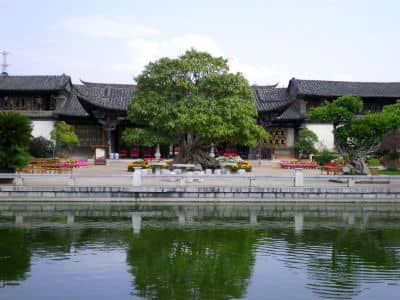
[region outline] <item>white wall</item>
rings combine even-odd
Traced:
[[[317,136],[319,141],[317,145],[315,146],[319,149],[326,148],[329,150],[334,150],[334,146],[333,125],[329,124],[306,124],[306,128],[314,132]]]
[[[53,129],[54,127],[55,121],[32,121],[33,128],[32,135],[33,137],[37,137],[42,136],[46,138],[46,139],[50,139],[50,133]]]
[[[292,147],[294,144],[295,137],[295,133],[294,128],[286,128],[286,143],[287,147]]]

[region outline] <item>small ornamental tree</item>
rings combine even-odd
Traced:
[[[74,126],[70,125],[63,121],[57,123],[55,127],[51,132],[51,137],[56,143],[56,149],[57,147],[62,150],[63,156],[67,156],[70,152],[72,148],[72,146],[77,145],[79,145],[79,139],[74,130]]]
[[[31,138],[32,126],[30,121],[27,117],[15,112],[0,112],[0,172],[15,172],[16,169],[25,167],[31,158],[28,152],[28,148]]]
[[[311,154],[313,154],[317,153],[317,148],[316,150],[315,145],[318,141],[318,138],[316,134],[312,131],[306,128],[305,128],[299,131],[299,137],[298,142],[295,143],[293,147],[299,154],[299,157],[308,156]]]
[[[173,142],[181,145],[181,150],[176,160],[183,163],[199,163],[203,166],[211,166],[216,163],[209,155],[210,145],[225,142],[233,144],[255,146],[259,141],[268,139],[266,131],[257,124],[257,113],[253,94],[246,79],[240,74],[230,74],[227,60],[220,57],[214,57],[207,53],[190,50],[177,59],[163,58],[153,63],[148,64],[142,74],[137,77],[137,90],[134,99],[128,108],[128,119],[143,129],[127,129],[123,136],[125,142],[142,140],[137,135],[146,135],[155,143],[161,140]]]
[[[356,118],[356,113],[362,111],[362,103],[360,99],[355,97],[346,96],[339,98],[333,102],[319,108],[312,110],[310,114],[310,119],[316,121],[329,122],[333,124],[336,150],[349,162],[353,169],[352,172],[362,174],[369,174],[367,162],[367,156],[378,150],[385,134],[390,131],[400,128],[400,103],[389,105],[381,112],[374,114],[370,113],[361,118]]]

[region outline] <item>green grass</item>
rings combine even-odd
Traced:
[[[400,170],[380,170],[379,173],[379,175],[391,175],[400,176]]]
[[[370,158],[369,160],[368,158],[368,163],[369,167],[377,167],[381,166],[381,163],[378,159],[374,158]]]

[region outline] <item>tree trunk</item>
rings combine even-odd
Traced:
[[[370,171],[368,166],[366,162],[366,157],[359,156],[352,161],[351,162],[352,168],[353,166],[354,173],[359,174],[361,174],[370,175]]]
[[[188,142],[183,144],[179,153],[175,160],[178,163],[183,163],[200,164],[204,168],[209,168],[214,169],[218,167],[217,161],[213,158],[209,156],[209,150],[210,146],[203,143],[199,141],[195,141],[192,139],[187,139]]]

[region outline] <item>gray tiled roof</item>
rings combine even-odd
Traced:
[[[64,75],[46,76],[0,76],[0,91],[57,91],[65,89],[67,85],[71,83],[71,79],[69,76],[62,74]]]
[[[78,97],[82,98],[87,101],[94,105],[107,109],[126,111],[133,98],[135,90],[135,86],[126,84],[114,84],[92,83],[82,81],[83,85],[79,90]]]
[[[134,96],[136,86],[127,84],[117,84],[95,83],[81,81],[85,85],[79,87],[79,97],[92,104],[103,108],[124,111],[126,111]],[[292,103],[288,96],[286,88],[277,88],[274,86],[252,86],[252,89],[255,95],[257,109],[259,112],[263,112],[283,109]]]
[[[306,119],[305,118],[305,116],[301,114],[300,109],[300,103],[299,105],[298,101],[295,101],[280,115],[276,118],[276,120],[281,121],[300,120]]]
[[[312,80],[302,80],[293,78],[289,84],[289,88],[293,86],[297,89],[297,93],[304,95],[327,96],[331,96],[336,97],[346,95],[365,97],[373,97],[396,98],[400,98],[400,82],[356,82],[334,81]]]
[[[83,88],[82,87],[81,85],[73,85],[72,91],[71,92],[64,106],[55,112],[57,113],[57,114],[65,116],[80,117],[86,117],[89,115],[82,106],[77,97],[79,89]]]
[[[264,112],[276,110],[285,108],[287,106],[292,102],[289,98],[286,88],[277,88],[273,86],[252,86],[252,89],[255,95],[256,100],[257,112]]]

